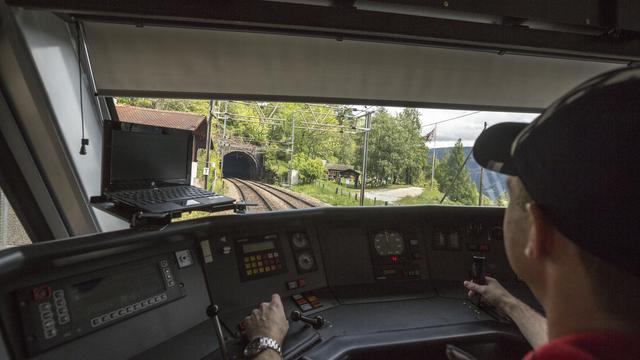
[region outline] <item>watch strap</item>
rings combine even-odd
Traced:
[[[267,349],[271,349],[277,352],[282,357],[282,349],[280,344],[275,340],[271,338],[262,336],[254,338],[245,348],[244,353],[245,357],[253,358]]]

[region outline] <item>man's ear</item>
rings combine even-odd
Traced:
[[[539,207],[535,203],[531,202],[526,204],[526,207],[528,218],[530,225],[527,243],[524,251],[527,258],[532,259],[540,259],[549,254],[552,246],[553,236],[553,226]]]

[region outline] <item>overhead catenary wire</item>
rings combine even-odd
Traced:
[[[444,120],[438,121],[431,123],[422,125],[421,128],[427,127],[430,126],[434,126],[438,124],[455,120],[469,116],[477,114],[483,112],[481,111],[474,111],[469,113],[468,113],[450,118]]]

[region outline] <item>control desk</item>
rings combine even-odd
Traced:
[[[482,359],[516,358],[529,348],[513,323],[467,297],[461,281],[471,278],[473,258],[481,259],[485,271],[522,299],[536,306],[530,293],[510,269],[504,250],[501,224],[504,210],[500,208],[433,206],[373,208],[327,208],[244,215],[221,216],[176,223],[160,231],[143,232],[130,230],[87,236],[0,251],[0,276],[2,280],[1,313],[3,330],[3,350],[8,358],[65,359],[78,358],[223,359],[219,338],[223,338],[229,358],[240,358],[245,341],[237,326],[250,311],[275,293],[281,294],[291,328],[283,346],[285,359],[324,359],[445,358],[444,347],[448,343],[460,345]],[[221,332],[216,333],[215,317],[219,320]],[[211,319],[213,304],[220,310]]]

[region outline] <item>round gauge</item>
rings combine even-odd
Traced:
[[[395,231],[390,231],[386,230],[377,233],[374,238],[373,242],[377,253],[381,256],[396,255],[401,255],[404,250],[404,241],[402,236],[399,232]]]
[[[300,249],[306,248],[309,246],[309,242],[306,233],[293,233],[292,236],[292,243],[295,248]]]
[[[315,263],[314,259],[312,255],[306,252],[302,253],[297,256],[297,262],[299,270],[304,271],[309,271],[313,269],[315,265]]]

